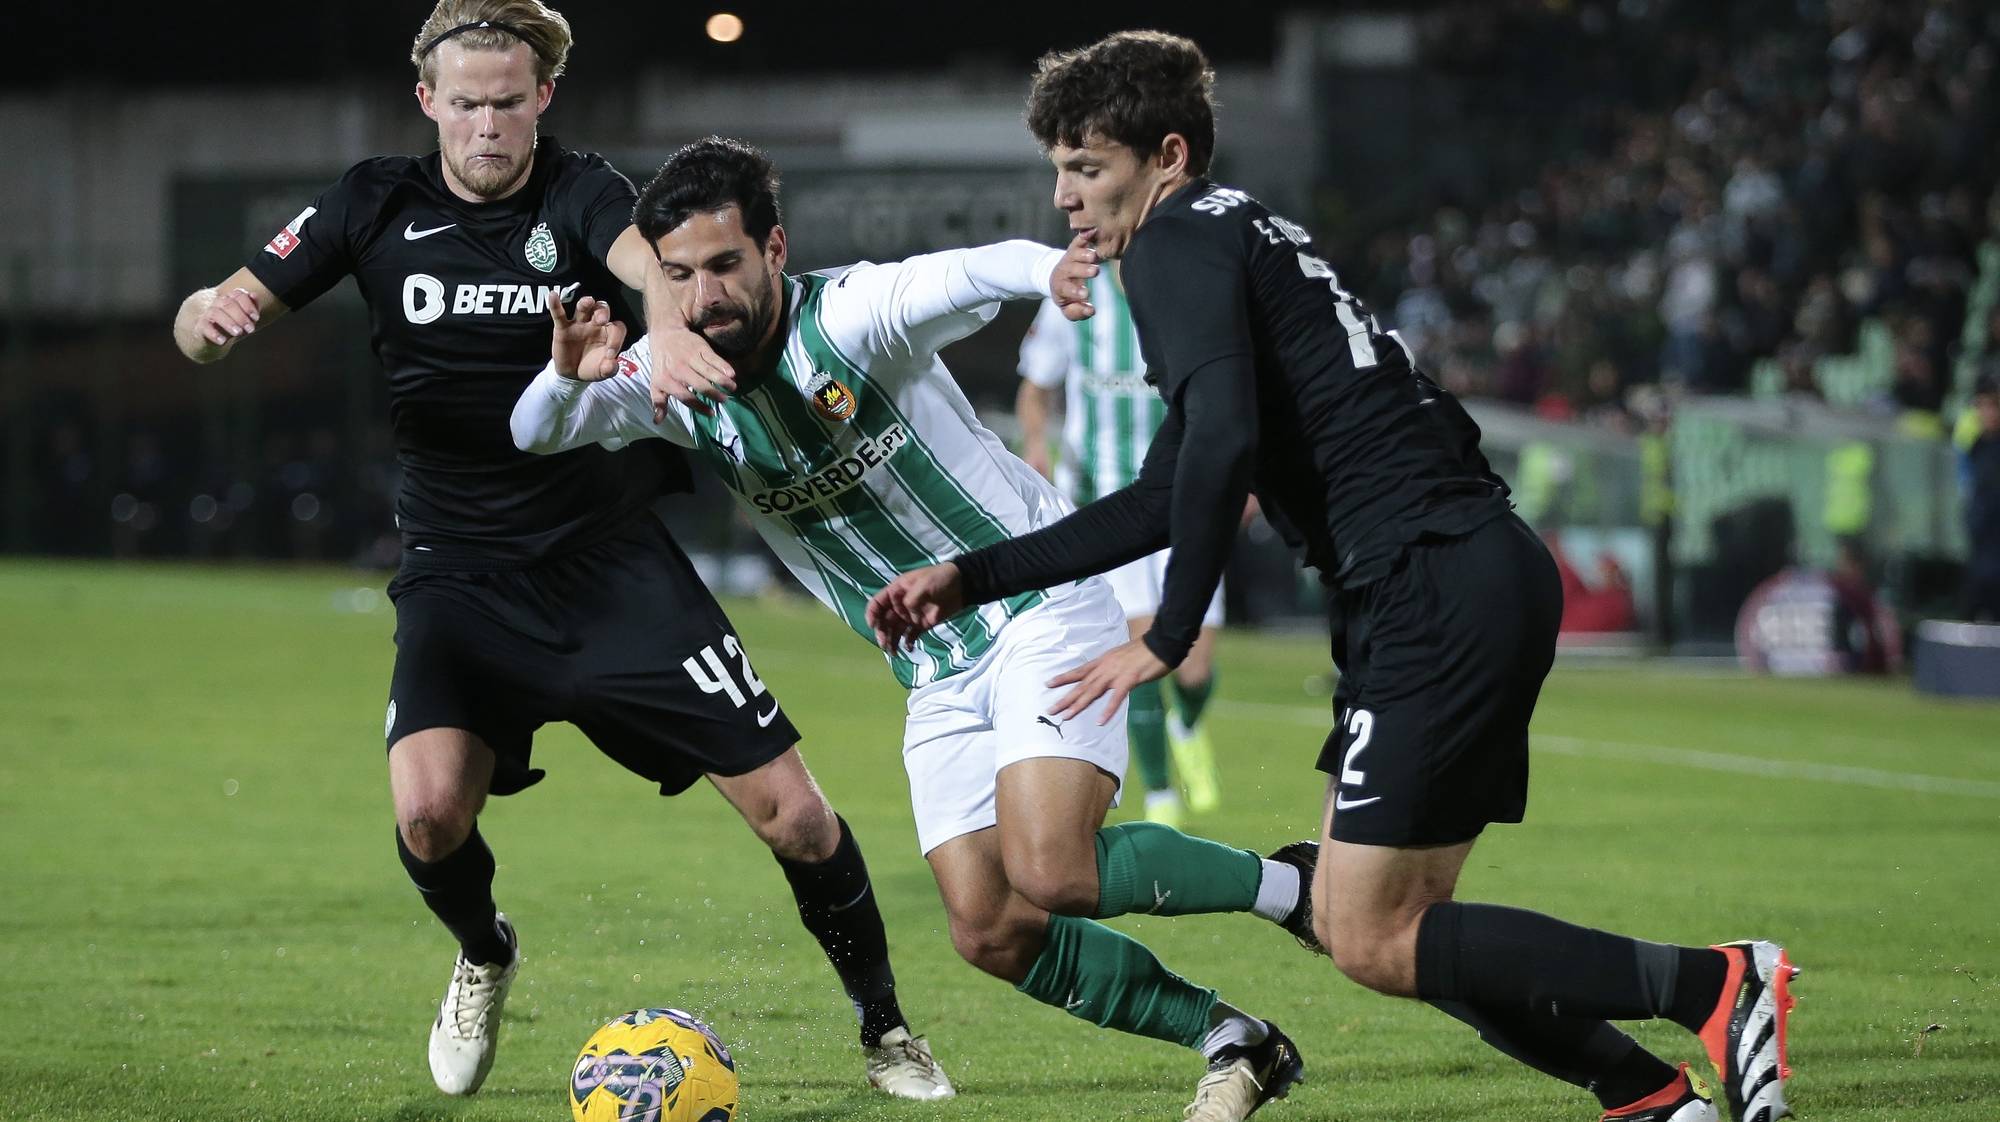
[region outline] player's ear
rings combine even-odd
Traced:
[[[546,111],[552,100],[555,84],[554,79],[537,83],[537,117]]]
[[[1188,174],[1189,147],[1185,137],[1178,133],[1168,133],[1152,161],[1156,170],[1169,177],[1173,177]]]
[[[421,111],[428,117],[434,121],[438,119],[438,114],[434,101],[434,91],[420,80],[415,87],[415,95],[419,103]]]
[[[788,257],[788,251],[786,235],[782,225],[774,225],[766,237],[764,249],[766,260],[774,270],[782,272]]]

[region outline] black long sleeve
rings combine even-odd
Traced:
[[[1168,543],[1171,497],[1180,442],[1180,425],[1171,412],[1151,443],[1139,477],[1132,484],[1087,505],[1055,523],[1040,530],[956,557],[965,603],[976,604],[1108,571],[1162,549]]]
[[[1170,417],[1184,417],[1183,450],[1174,475],[1171,510],[1170,554],[1160,604],[1144,642],[1168,666],[1178,666],[1198,638],[1204,614],[1227,565],[1254,472],[1258,438],[1258,420],[1254,367],[1248,355],[1235,355],[1213,361],[1183,380],[1180,399],[1170,405]]]

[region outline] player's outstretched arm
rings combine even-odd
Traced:
[[[829,292],[823,305],[826,327],[836,343],[851,351],[905,358],[932,352],[973,332],[992,318],[997,302],[1051,296],[1069,319],[1084,319],[1095,311],[1088,301],[1087,282],[1099,269],[1095,250],[1080,239],[1061,251],[1025,239],[921,255],[891,264],[857,266],[844,273]]]
[[[550,364],[526,387],[509,420],[515,446],[528,453],[551,454],[595,442],[624,441],[665,434],[652,423],[650,401],[642,380],[614,376],[629,368],[636,376],[644,364],[619,352],[625,336],[625,325],[610,319],[610,307],[588,296],[580,300],[573,315],[564,310],[556,293],[547,296],[552,331]]]
[[[240,268],[219,286],[195,290],[182,302],[174,322],[173,333],[176,346],[189,359],[198,363],[211,363],[227,355],[239,341],[283,315],[288,308],[246,268]]]
[[[965,603],[958,567],[948,562],[902,573],[870,600],[866,610],[866,617],[882,650],[892,654],[912,647],[918,636],[964,609]]]
[[[1167,544],[1173,453],[1158,453],[1158,438],[1138,481],[1040,530],[965,554],[950,563],[904,572],[870,600],[866,616],[884,650],[906,649],[919,635],[968,606],[1105,572],[1161,549]],[[1162,431],[1176,423],[1171,414]]]

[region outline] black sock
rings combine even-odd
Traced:
[[[1679,970],[1688,949],[1649,942],[1574,925],[1529,911],[1493,905],[1446,902],[1430,906],[1419,923],[1416,967],[1418,995],[1428,1001],[1456,1001],[1487,1011],[1509,1011],[1592,1020],[1637,1020],[1661,1017],[1676,1006]],[[1706,992],[1711,1006],[1721,984]],[[1701,996],[1691,984],[1688,1000]]]
[[[1614,1109],[1653,1095],[1674,1079],[1678,1070],[1651,1054],[1625,1034],[1604,1021],[1513,1012],[1504,1013],[1477,1009],[1459,1002],[1432,1001],[1433,1006],[1474,1028],[1485,1043],[1511,1058],[1545,1074],[1591,1091],[1606,1109]]]
[[[870,884],[865,862],[846,822],[837,816],[841,836],[833,855],[821,863],[806,863],[777,858],[796,898],[802,923],[821,945],[857,1010],[863,1045],[876,1046],[885,1032],[906,1023],[897,1001],[883,922]]]
[[[1665,1016],[1693,1032],[1698,1032],[1720,1002],[1727,975],[1728,958],[1725,953],[1709,948],[1679,947],[1677,980]]]
[[[507,961],[515,953],[498,930],[496,905],[491,892],[496,862],[476,825],[458,849],[436,862],[422,862],[407,847],[398,828],[396,832],[397,847],[402,863],[429,908],[457,940],[465,958],[476,965]]]

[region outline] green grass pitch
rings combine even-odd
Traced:
[[[811,603],[731,605],[756,666],[806,733],[805,756],[864,844],[888,921],[905,1007],[959,1084],[961,1098],[935,1107],[890,1102],[865,1090],[849,1011],[769,856],[707,787],[663,801],[559,725],[539,737],[544,784],[489,808],[485,829],[501,861],[497,895],[521,930],[526,958],[492,1078],[473,1100],[446,1100],[430,1087],[423,1046],[452,952],[396,864],[380,739],[393,617],[357,573],[5,563],[0,576],[0,1119],[557,1120],[574,1051],[601,1020],[635,1006],[681,1005],[709,1019],[737,1051],[747,1120],[1176,1119],[1201,1071],[1191,1053],[1098,1030],[1031,1002],[954,958],[929,873],[916,853],[899,758],[902,695],[875,655]],[[1654,939],[1700,943],[1756,935],[1784,940],[1801,966],[1791,1098],[1802,1120],[1993,1120],[2000,1104],[2000,708],[1923,700],[1901,682],[1779,682],[1651,669],[1563,666],[1543,694],[1529,822],[1490,831],[1469,862],[1461,893]],[[1594,1120],[1590,1097],[1510,1064],[1433,1010],[1364,993],[1258,919],[1224,916],[1120,921],[1178,970],[1287,1027],[1307,1056],[1309,1083],[1260,1120]],[[1322,639],[1242,635],[1225,640],[1214,735],[1227,767],[1225,808],[1190,828],[1260,851],[1310,832],[1321,792],[1311,762],[1328,722],[1307,681],[1326,667]],[[1675,1061],[1699,1057],[1686,1033],[1643,1024],[1639,1038]]]

